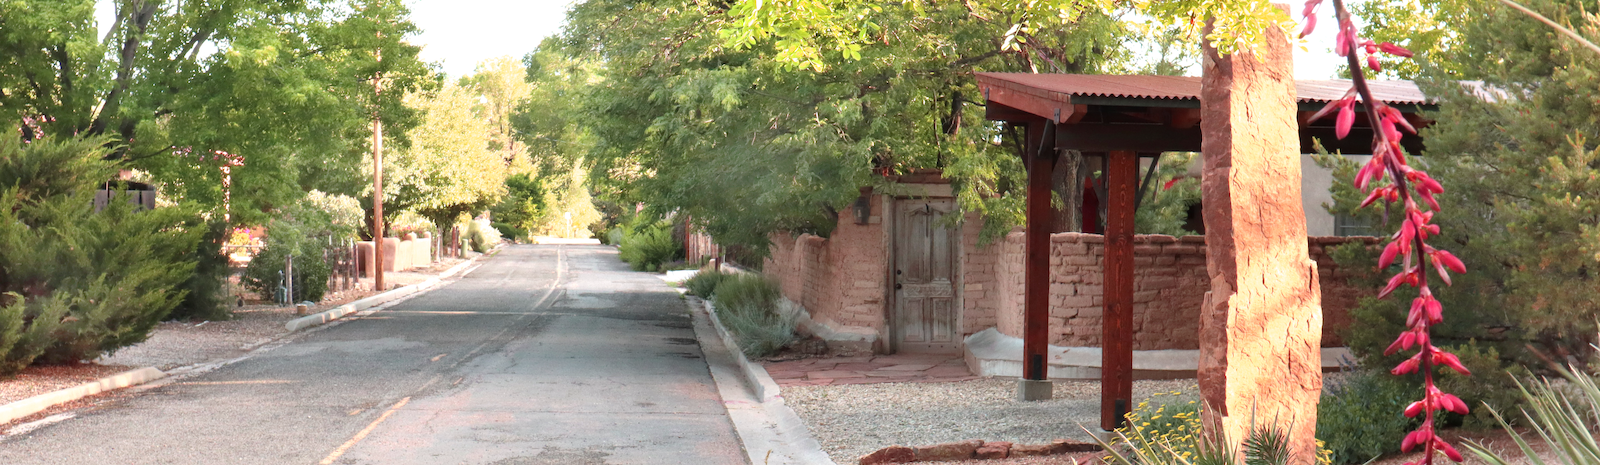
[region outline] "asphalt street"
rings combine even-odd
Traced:
[[[460,280],[359,319],[294,336],[294,340],[216,370],[74,413],[73,418],[0,440],[0,464],[740,464],[746,460],[694,337],[690,315],[678,295],[655,276],[627,271],[611,247],[561,245],[508,247]]]

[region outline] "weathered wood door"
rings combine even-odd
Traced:
[[[897,201],[894,223],[894,258],[895,306],[893,320],[894,351],[927,352],[957,351],[960,343],[955,287],[957,249],[959,237],[955,230],[945,224],[944,217],[954,210],[953,200],[901,200]]]

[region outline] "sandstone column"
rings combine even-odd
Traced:
[[[1320,338],[1322,326],[1317,270],[1308,255],[1305,218],[1301,203],[1301,172],[1290,42],[1280,29],[1269,29],[1266,46],[1256,52],[1221,56],[1209,45],[1204,50],[1201,104],[1203,140],[1203,211],[1207,234],[1208,272],[1212,284],[1201,309],[1199,380],[1207,427],[1223,432],[1236,446],[1248,435],[1251,425],[1275,423],[1289,434],[1292,465],[1314,465],[1316,408],[1321,388]]]

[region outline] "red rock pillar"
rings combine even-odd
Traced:
[[[1133,308],[1134,280],[1133,243],[1135,228],[1134,218],[1137,187],[1138,155],[1131,151],[1113,151],[1108,154],[1105,245],[1103,264],[1102,387],[1101,428],[1110,431],[1122,426],[1125,414],[1131,409],[1132,391]]]
[[[1314,465],[1316,408],[1321,388],[1321,308],[1316,265],[1308,256],[1305,215],[1301,205],[1301,171],[1290,43],[1280,29],[1266,30],[1266,45],[1256,52],[1221,56],[1209,46],[1204,49],[1201,104],[1203,140],[1202,204],[1207,236],[1208,274],[1212,283],[1201,308],[1199,378],[1207,428],[1220,428],[1235,445],[1245,439],[1252,423],[1275,423],[1289,434],[1292,465]]]

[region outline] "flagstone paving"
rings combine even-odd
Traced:
[[[763,362],[764,367],[780,387],[801,386],[886,383],[893,382],[947,382],[979,379],[969,372],[962,357],[958,355],[897,354],[893,355],[815,358],[786,361]]]

